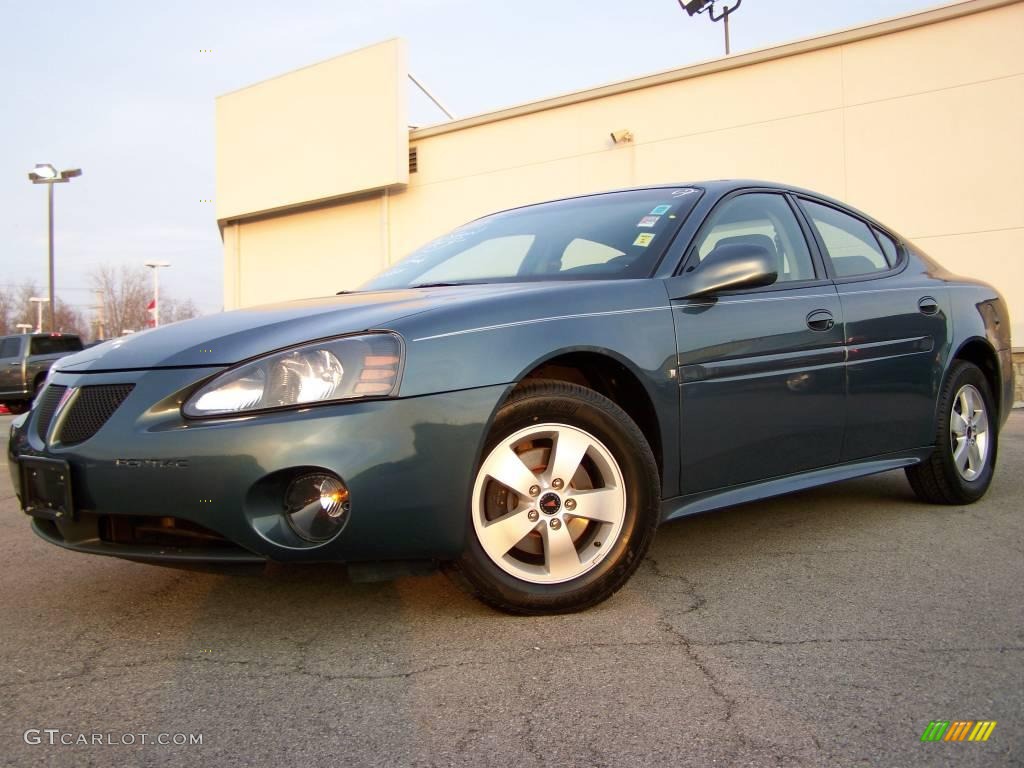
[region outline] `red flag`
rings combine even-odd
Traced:
[[[153,311],[156,307],[155,299],[151,300],[147,306],[147,310],[149,311]]]

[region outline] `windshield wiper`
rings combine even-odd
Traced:
[[[409,286],[410,289],[434,287],[448,287],[453,286],[476,285],[483,284],[480,282],[464,281],[466,282],[435,282],[416,284]]]

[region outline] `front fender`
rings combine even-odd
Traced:
[[[535,292],[514,291],[507,296],[489,297],[486,303],[445,307],[398,321],[388,327],[402,334],[408,347],[400,394],[404,397],[456,390],[517,383],[539,364],[569,352],[596,352],[619,362],[635,375],[648,394],[658,416],[663,445],[664,491],[669,496],[678,492],[678,383],[672,375],[676,365],[676,344],[672,314],[664,284],[659,280],[627,280],[547,285]]]

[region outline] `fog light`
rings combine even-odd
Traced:
[[[301,475],[289,485],[285,495],[285,516],[289,524],[296,534],[309,541],[326,541],[338,533],[346,520],[350,506],[348,489],[340,480],[333,476],[321,473]]]

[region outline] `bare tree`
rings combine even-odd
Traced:
[[[14,334],[24,330],[17,328],[18,324],[29,324],[34,330],[38,317],[38,310],[35,304],[29,300],[32,296],[41,296],[39,286],[29,280],[13,289],[0,291],[0,334]],[[56,331],[64,333],[75,334],[88,338],[88,325],[80,312],[57,296],[55,312]],[[45,319],[47,315],[44,307],[44,328],[48,328]]]
[[[147,306],[151,298],[149,285],[145,268],[122,265],[118,267],[105,263],[89,273],[92,290],[99,294],[102,301],[105,333],[108,338],[122,335],[123,331],[138,331],[148,327],[150,316]]]
[[[168,298],[161,297],[159,310],[161,324],[167,324],[197,317],[200,313],[197,307],[191,298],[180,300],[168,297]]]
[[[0,288],[0,335],[5,335],[17,332],[13,317],[14,309],[13,296],[9,290]]]
[[[56,330],[62,333],[79,335],[85,342],[91,338],[91,328],[82,312],[57,297],[56,302],[55,316]]]
[[[99,294],[104,332],[107,338],[119,336],[125,331],[137,331],[147,329],[152,323],[152,311],[148,308],[152,300],[152,287],[149,274],[144,267],[105,264],[90,272],[90,280],[93,291]],[[159,309],[161,324],[192,318],[200,314],[192,299],[177,300],[162,290]]]

